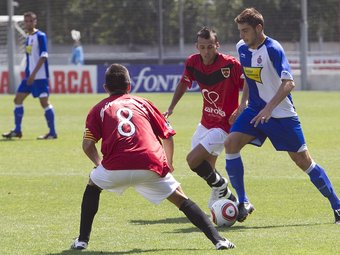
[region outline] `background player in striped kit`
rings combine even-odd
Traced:
[[[26,12],[24,15],[24,23],[27,34],[26,45],[26,63],[25,76],[18,88],[14,100],[15,107],[14,112],[15,124],[15,128],[9,132],[1,135],[5,138],[11,138],[15,137],[20,138],[22,137],[22,128],[21,126],[24,113],[24,109],[23,102],[29,94],[32,94],[34,98],[39,98],[41,105],[45,112],[45,116],[49,130],[47,134],[38,137],[37,139],[57,139],[57,134],[55,128],[55,116],[53,107],[49,102],[49,76],[48,63],[47,38],[45,33],[36,28],[37,22],[37,17],[35,13],[31,12]]]
[[[283,49],[280,43],[264,34],[264,20],[262,14],[253,8],[247,8],[235,18],[241,39],[237,44],[237,49],[246,80],[245,90],[249,90],[249,99],[248,106],[239,116],[235,122],[225,142],[226,154],[226,169],[229,175],[231,184],[237,192],[240,203],[250,205],[244,187],[243,176],[244,171],[240,151],[248,142],[261,147],[267,136],[277,151],[287,151],[291,158],[299,168],[309,175],[311,181],[320,192],[324,196],[329,200],[334,213],[335,223],[340,224],[340,202],[324,169],[313,160],[308,151],[299,119],[293,104],[291,93],[295,86],[291,70]],[[243,221],[248,216],[248,212],[245,210],[241,212]]]

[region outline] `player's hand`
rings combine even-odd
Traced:
[[[171,115],[172,115],[173,111],[174,110],[170,108],[165,112],[164,111],[163,115],[166,119],[167,118]]]
[[[229,118],[228,122],[229,122],[230,125],[232,125],[235,121],[239,114],[238,115],[238,111],[236,108]]]
[[[266,107],[260,111],[250,122],[252,124],[254,124],[254,127],[257,127],[259,123],[263,124],[268,122],[271,117],[271,111],[267,110]]]
[[[26,84],[28,85],[32,85],[34,81],[35,77],[36,76],[30,75],[28,79],[27,80]]]
[[[233,125],[237,118],[243,111],[246,107],[246,105],[238,105],[240,106],[236,109],[234,111],[229,118],[228,122],[229,122],[230,125]]]
[[[174,172],[174,168],[172,164],[169,164],[170,171],[171,173]]]

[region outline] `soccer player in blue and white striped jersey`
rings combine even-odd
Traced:
[[[237,45],[240,61],[246,81],[245,89],[249,91],[249,98],[248,105],[239,116],[232,127],[231,132],[225,141],[226,155],[226,168],[232,185],[236,190],[239,200],[239,221],[243,222],[254,209],[246,195],[243,178],[244,172],[240,151],[246,144],[251,143],[258,146],[262,146],[267,136],[277,151],[286,151],[297,166],[309,175],[310,180],[316,187],[322,195],[326,197],[329,201],[335,216],[335,223],[340,224],[340,201],[324,169],[312,159],[307,148],[300,122],[293,103],[291,92],[295,86],[292,73],[283,49],[279,42],[269,37],[264,34],[264,20],[262,14],[253,8],[247,8],[235,18],[241,38]]]
[[[41,106],[42,106],[45,112],[45,116],[49,130],[47,134],[38,137],[37,139],[57,139],[57,134],[55,128],[55,121],[54,123],[55,116],[53,107],[49,102],[49,77],[48,62],[47,39],[46,34],[36,28],[37,22],[37,17],[35,13],[31,12],[26,12],[24,15],[24,23],[27,34],[26,43],[26,63],[25,76],[18,88],[14,101],[15,105],[14,114],[15,124],[15,128],[9,132],[1,135],[5,138],[11,138],[15,137],[20,138],[22,137],[22,130],[21,125],[24,113],[24,109],[23,102],[29,94],[32,94],[34,98],[39,98]]]

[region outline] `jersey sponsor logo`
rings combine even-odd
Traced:
[[[32,45],[27,45],[26,48],[26,52],[27,54],[31,55],[32,51]]]
[[[246,77],[257,82],[261,83],[261,84],[263,83],[261,77],[261,72],[263,67],[243,67],[244,73]]]
[[[221,72],[224,77],[227,78],[230,76],[230,68],[229,67],[227,68],[221,68]]]
[[[219,94],[217,92],[213,91],[208,91],[207,89],[203,89],[202,92],[203,98],[211,104],[213,104],[216,109],[217,107],[215,103],[216,102],[217,102],[219,98]]]
[[[213,91],[208,91],[207,89],[203,89],[202,92],[202,93],[204,100],[213,105],[213,107],[208,107],[207,105],[204,109],[204,111],[209,113],[213,113],[220,116],[225,117],[226,115],[226,114],[219,106],[218,108],[215,102],[217,102],[219,98],[219,94],[217,92]]]

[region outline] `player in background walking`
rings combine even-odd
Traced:
[[[335,216],[335,223],[340,224],[340,202],[324,169],[314,161],[308,151],[299,119],[293,104],[291,92],[295,86],[292,73],[284,51],[280,43],[264,34],[264,20],[262,14],[253,8],[248,8],[243,11],[235,18],[241,39],[237,44],[237,49],[246,80],[245,89],[249,91],[249,100],[248,107],[241,113],[232,127],[231,132],[225,141],[226,155],[226,169],[229,175],[230,181],[237,193],[239,202],[250,205],[244,187],[244,170],[240,152],[245,145],[251,143],[260,147],[268,137],[277,151],[287,151],[290,157],[300,169],[309,175],[310,180],[320,192],[324,196],[329,200]],[[247,211],[242,212],[241,221],[246,219],[248,215]]]
[[[242,100],[239,107],[239,92],[243,85],[242,69],[238,60],[231,56],[217,52],[220,46],[217,36],[217,33],[212,29],[204,27],[197,34],[196,47],[199,53],[189,56],[185,63],[185,69],[181,79],[175,90],[171,103],[164,115],[168,117],[172,114],[176,105],[195,80],[199,85],[203,100],[202,116],[200,121],[192,138],[192,149],[187,156],[186,160],[191,170],[195,172],[206,181],[209,186],[212,187],[211,196],[208,203],[208,207],[211,208],[212,204],[218,199],[224,196],[234,201],[236,200],[228,187],[228,181],[217,172],[215,166],[218,155],[222,152],[224,148],[223,143],[229,133],[230,127],[237,115],[238,107],[240,111],[246,104],[247,94],[243,93]]]
[[[206,214],[192,201],[184,194],[180,186],[171,173],[173,170],[172,163],[174,146],[172,137],[175,132],[157,108],[150,102],[145,99],[128,94],[130,90],[130,79],[128,71],[123,65],[113,64],[106,70],[104,88],[109,95],[90,110],[86,120],[86,127],[83,140],[83,149],[88,158],[94,163],[95,169],[91,172],[89,182],[84,192],[81,210],[80,232],[79,236],[72,245],[72,249],[86,249],[89,241],[93,221],[98,209],[101,190],[103,189],[122,194],[128,187],[135,187],[136,191],[151,202],[157,204],[166,199],[179,208],[194,225],[200,229],[215,246],[217,250],[234,248],[233,244],[219,234]],[[102,159],[97,150],[96,144],[101,139],[101,145]]]
[[[24,109],[23,102],[29,94],[32,94],[34,98],[39,98],[41,106],[44,110],[47,123],[49,130],[47,134],[40,136],[36,139],[57,139],[57,134],[55,128],[55,115],[53,106],[49,102],[49,75],[48,64],[47,39],[46,34],[36,28],[37,22],[37,17],[35,13],[31,12],[26,12],[24,15],[24,23],[27,34],[26,45],[26,63],[25,76],[18,88],[14,100],[15,107],[14,112],[15,128],[9,132],[1,135],[5,138],[11,138],[15,137],[20,138],[22,137],[22,129],[21,125],[24,114]]]

